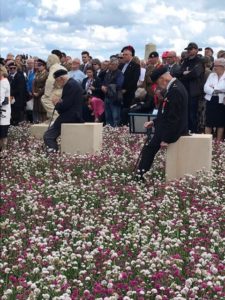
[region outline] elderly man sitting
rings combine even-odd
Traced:
[[[56,96],[52,98],[52,101],[55,106],[55,110],[57,111],[59,115],[53,124],[45,133],[43,138],[46,146],[47,146],[47,153],[58,150],[57,138],[61,135],[61,123],[83,123],[82,114],[82,106],[83,96],[82,98],[83,91],[80,85],[73,78],[69,78],[67,71],[62,69],[56,71],[53,75],[58,86],[62,87],[62,97],[60,98]]]

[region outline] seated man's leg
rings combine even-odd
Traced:
[[[60,136],[61,132],[61,126],[57,125],[59,124],[54,123],[45,133],[43,137],[45,145],[49,148],[47,149],[52,149],[56,151],[58,151],[58,147],[57,138]]]
[[[142,178],[145,172],[146,173],[150,169],[154,160],[155,155],[156,155],[160,148],[161,139],[160,139],[158,135],[154,135],[152,139],[147,142],[144,146],[142,150],[141,157],[137,170],[137,175],[139,174],[141,177]]]

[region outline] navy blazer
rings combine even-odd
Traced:
[[[131,104],[133,99],[134,99],[135,92],[137,88],[137,83],[139,79],[140,75],[140,65],[132,61],[130,61],[124,73],[124,80],[122,89],[126,90],[126,91],[123,96],[123,99],[124,107],[130,107]],[[121,71],[123,69],[123,65],[119,67],[121,68]]]
[[[60,126],[61,126],[61,123],[79,123],[83,122],[82,115],[83,95],[83,91],[79,83],[72,78],[70,78],[67,82],[63,88],[62,95],[61,99],[63,100],[55,105],[55,108],[59,114],[59,115],[54,124]]]
[[[181,135],[188,135],[188,95],[186,90],[183,84],[179,80],[175,79],[171,85],[169,89],[164,98],[164,101],[160,105],[158,115],[154,121],[155,129],[155,134],[159,135],[161,140],[168,143],[172,143],[177,141]]]

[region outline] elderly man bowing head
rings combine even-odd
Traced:
[[[140,157],[140,161],[138,165],[137,172],[137,179],[141,179],[144,180],[143,175],[151,168],[154,158],[160,147],[166,147],[170,143],[176,142],[181,135],[186,135],[188,132],[188,97],[185,88],[181,82],[175,78],[172,77],[165,66],[160,66],[159,68],[155,69],[151,75],[151,81],[156,83],[158,86],[158,88],[164,91],[164,97],[159,107],[157,118],[153,121],[147,122],[143,125],[147,128],[155,127],[155,132],[153,138],[147,140],[142,150]]]
[[[62,87],[62,97],[60,98],[56,96],[52,97],[52,101],[55,107],[55,109],[59,115],[53,124],[46,132],[44,135],[44,141],[48,152],[57,151],[58,149],[57,139],[61,133],[61,123],[83,123],[82,114],[83,91],[79,83],[76,82],[73,78],[69,78],[67,71],[62,69],[56,71],[53,75],[58,86]]]

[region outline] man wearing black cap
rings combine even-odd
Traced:
[[[151,76],[151,81],[156,83],[160,89],[164,91],[164,99],[160,104],[158,113],[157,118],[153,121],[147,122],[143,125],[147,128],[155,127],[155,132],[153,138],[150,140],[148,139],[142,150],[141,154],[141,158],[137,168],[137,179],[144,180],[143,175],[151,168],[154,158],[160,147],[167,147],[169,143],[173,143],[177,141],[181,135],[186,135],[188,132],[188,97],[185,88],[181,82],[175,78],[172,77],[168,71],[166,66],[162,66],[154,70]]]
[[[69,78],[67,70],[63,69],[58,69],[53,75],[58,86],[62,87],[62,97],[60,98],[56,96],[51,99],[59,115],[51,127],[45,132],[44,137],[44,141],[48,152],[57,151],[58,149],[57,139],[61,133],[61,123],[83,123],[82,116],[82,109],[83,95],[83,91],[79,83],[76,82],[73,78]]]
[[[203,60],[198,55],[198,51],[200,51],[197,44],[191,41],[185,49],[187,52],[187,58],[185,58],[183,62],[179,73],[178,78],[184,85],[187,90],[188,94],[188,124],[189,130],[193,133],[198,133],[198,108],[200,99],[203,97],[204,73],[204,69]]]

